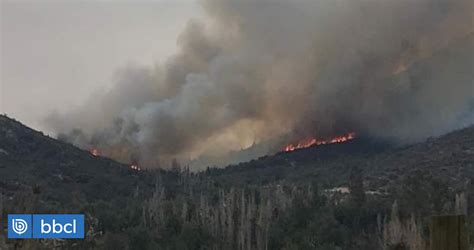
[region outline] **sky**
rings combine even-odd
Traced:
[[[202,18],[203,12],[196,0],[134,0],[120,1],[90,0],[86,1],[70,0],[32,0],[28,1],[18,0],[0,0],[1,5],[0,68],[0,113],[4,113],[36,129],[48,132],[43,122],[46,116],[54,111],[64,112],[85,102],[92,93],[109,89],[114,82],[117,71],[131,65],[151,66],[164,60],[176,51],[176,39],[190,18]]]

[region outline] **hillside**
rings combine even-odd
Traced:
[[[351,169],[355,167],[362,169],[366,188],[372,190],[387,189],[400,183],[404,178],[420,172],[445,180],[457,186],[462,184],[474,177],[474,125],[448,134],[438,138],[433,138],[417,144],[400,147],[396,147],[386,142],[361,137],[342,144],[321,145],[291,152],[282,152],[272,156],[267,156],[248,162],[221,168],[212,168],[198,174],[224,187],[252,185],[264,185],[282,181],[298,183],[315,182],[327,188],[347,185]],[[78,192],[87,200],[106,200],[116,196],[126,196],[131,194],[132,186],[151,186],[150,174],[133,171],[127,165],[121,164],[107,158],[94,156],[88,152],[46,136],[25,126],[20,123],[5,116],[0,116],[0,186],[0,190],[7,198],[22,190],[40,189],[50,202],[65,204],[71,202],[70,192]]]
[[[460,193],[465,193],[471,202],[474,198],[470,181],[474,176],[474,126],[452,132],[417,144],[400,147],[378,140],[362,137],[343,143],[316,146],[291,152],[284,152],[220,169],[211,168],[199,173],[191,173],[184,168],[181,172],[160,170],[136,171],[127,166],[106,158],[94,156],[90,153],[37,132],[6,116],[0,116],[0,206],[3,216],[9,213],[49,213],[74,212],[85,213],[88,227],[87,240],[60,242],[59,249],[131,249],[155,249],[159,248],[180,249],[233,249],[243,240],[255,249],[265,243],[272,249],[280,249],[289,244],[310,249],[315,237],[321,249],[379,249],[382,244],[391,246],[401,243],[380,237],[380,218],[392,218],[390,207],[398,201],[401,219],[415,213],[421,226],[427,226],[425,218],[433,214],[452,213]],[[7,240],[0,236],[0,246],[15,249],[48,249],[51,243]],[[349,194],[332,196],[326,193],[336,187],[347,187]],[[469,217],[471,225],[474,218]]]
[[[89,152],[81,150],[69,144],[64,143],[44,135],[40,132],[31,129],[14,120],[0,115],[0,191],[5,201],[17,203],[21,193],[32,194],[41,194],[40,202],[43,210],[58,209],[63,209],[74,206],[70,203],[81,201],[94,202],[100,200],[110,201],[116,197],[126,197],[131,195],[133,188],[139,184],[141,176],[127,166],[106,158],[93,156]]]
[[[290,152],[282,152],[272,156],[267,156],[249,162],[231,166],[223,169],[210,169],[209,174],[219,181],[228,185],[259,184],[283,180],[291,182],[317,182],[328,188],[347,184],[351,168],[356,167],[360,168],[363,173],[366,189],[387,189],[391,186],[396,186],[405,178],[421,172],[446,181],[456,186],[462,185],[467,181],[474,178],[474,125],[470,127],[449,133],[438,138],[432,138],[418,144],[397,147],[384,142],[359,138],[342,144],[322,145]]]

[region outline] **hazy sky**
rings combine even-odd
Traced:
[[[42,126],[42,119],[53,110],[63,111],[80,104],[94,91],[102,91],[114,83],[114,75],[117,70],[130,64],[151,65],[164,60],[176,50],[176,37],[190,18],[198,18],[202,16],[202,10],[196,0],[156,0],[138,1],[134,0],[122,1],[89,1],[63,0],[9,1],[1,0],[1,46],[0,113],[5,113],[37,129],[47,129]]]

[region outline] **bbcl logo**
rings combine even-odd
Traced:
[[[84,238],[84,215],[78,214],[40,214],[36,215],[24,214],[12,214],[8,216],[8,238]]]
[[[13,219],[12,222],[12,228],[15,233],[20,235],[24,233],[28,230],[28,224],[25,220],[21,219]]]
[[[8,238],[31,238],[32,236],[32,231],[31,227],[32,217],[31,215],[23,214],[17,214],[13,215],[8,215]]]

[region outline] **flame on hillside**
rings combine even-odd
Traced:
[[[133,170],[137,171],[141,171],[141,169],[137,164],[134,164],[130,165],[130,168]]]
[[[98,148],[93,148],[89,150],[90,154],[93,154],[91,155],[98,157],[96,156],[101,156],[101,153],[100,153]],[[138,165],[137,163],[133,163],[129,165],[129,168],[132,170],[136,171],[140,171],[142,170]]]
[[[283,149],[283,151],[288,152],[294,151],[300,149],[307,148],[313,146],[323,145],[330,144],[341,143],[354,139],[356,135],[354,132],[350,132],[352,133],[344,134],[346,135],[337,136],[333,138],[325,140],[323,139],[311,138],[303,140],[295,144],[290,144],[286,145]]]
[[[100,156],[99,151],[97,148],[92,148],[90,151],[90,153],[94,156]]]

